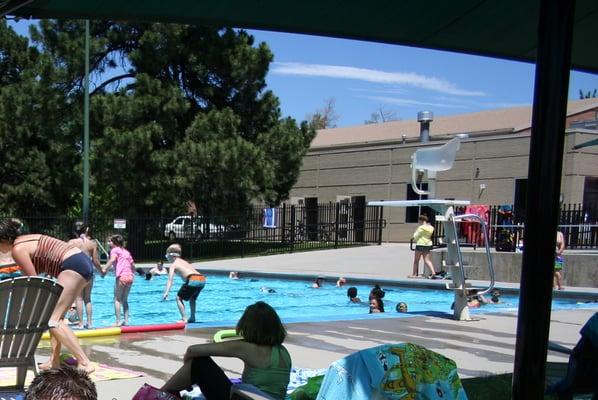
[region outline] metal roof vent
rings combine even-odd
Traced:
[[[420,124],[420,142],[425,143],[429,142],[429,138],[430,122],[433,121],[433,112],[429,111],[420,111],[417,115],[417,119]]]

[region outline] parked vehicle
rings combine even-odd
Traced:
[[[197,240],[207,239],[209,237],[218,237],[224,230],[221,225],[207,224],[204,218],[200,216],[195,217],[187,215],[183,216],[178,216],[169,223],[166,224],[164,230],[164,236],[172,240],[178,239]]]

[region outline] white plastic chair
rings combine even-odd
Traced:
[[[412,161],[411,165],[412,173],[412,186],[414,191],[421,195],[435,195],[433,187],[436,176],[436,172],[450,170],[453,166],[456,154],[460,147],[460,139],[457,136],[441,146],[417,149],[411,157]],[[421,170],[426,171],[429,181],[429,190],[425,191],[419,188],[417,184],[417,172]]]

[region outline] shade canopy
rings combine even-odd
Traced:
[[[29,18],[111,19],[134,21],[153,21],[192,24],[205,24],[348,38],[475,54],[529,62],[534,62],[536,57],[539,5],[539,0],[502,0],[498,1],[476,0],[444,1],[380,0],[376,1],[350,0],[306,0],[293,2],[276,0],[247,1],[243,0],[126,0],[5,0],[0,0],[0,13]],[[598,52],[594,41],[598,36],[598,0],[576,0],[576,7],[572,53],[572,69],[598,72]]]

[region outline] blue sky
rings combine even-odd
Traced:
[[[531,104],[533,96],[534,66],[531,64],[438,51],[352,40],[251,30],[257,43],[265,41],[275,55],[267,79],[268,87],[279,97],[283,115],[292,117],[299,121],[307,118],[308,114],[323,108],[329,98],[335,99],[335,110],[339,118],[335,125],[340,127],[363,124],[374,113],[381,109],[394,113],[397,119],[414,119],[418,111],[427,110],[433,111],[435,115],[461,114],[490,109],[527,105]],[[598,75],[572,72],[570,82],[569,99],[579,99],[579,89],[586,91],[598,88]],[[11,24],[19,33],[26,34],[29,20]]]
[[[394,111],[399,119],[414,119],[418,111],[431,110],[437,115],[461,114],[489,109],[530,105],[533,97],[534,68],[532,64],[400,46],[340,39],[259,31],[250,31],[258,41],[264,41],[268,43],[275,56],[268,78],[269,87],[281,98],[283,113],[303,120],[306,115],[324,106],[326,99],[335,98],[336,111],[340,116],[337,126],[361,125],[372,113],[381,108]],[[571,74],[569,99],[579,99],[579,89],[586,91],[598,88],[598,75],[574,72]]]

